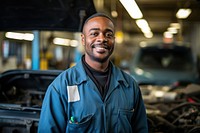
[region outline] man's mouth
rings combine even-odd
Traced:
[[[93,47],[91,48],[95,48],[101,50],[109,50],[111,48],[107,45],[103,44],[95,44],[91,46]]]
[[[103,47],[95,47],[93,48],[97,51],[95,52],[102,53],[103,53],[107,51],[107,49]]]
[[[104,53],[108,51],[109,49],[110,51],[110,47],[108,45],[102,44],[95,44],[91,46],[93,47],[91,48],[95,49],[96,52],[100,53]]]

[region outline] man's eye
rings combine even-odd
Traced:
[[[99,34],[95,32],[90,34],[92,36],[97,36]]]
[[[113,33],[109,32],[107,34],[106,32],[106,37],[113,37]]]

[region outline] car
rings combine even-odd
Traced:
[[[145,47],[140,47],[139,49],[131,60],[129,66],[130,66],[129,70],[131,75],[136,79],[139,84],[147,84],[166,85],[170,85],[178,81],[183,82],[197,82],[199,78],[197,66],[197,60],[190,47],[183,43],[167,43],[161,42],[159,43],[155,43],[144,46]]]
[[[196,133],[200,132],[200,127],[198,123],[200,114],[198,110],[200,109],[200,88],[198,71],[197,67],[196,58],[191,49],[191,48],[184,43],[166,43],[160,42],[146,45],[142,45],[134,55],[134,56],[131,60],[129,66],[128,73],[137,81],[140,87],[142,95],[146,108],[148,118],[149,130],[150,133],[160,132],[167,133],[174,133],[178,132],[187,133]]]
[[[0,76],[0,132],[3,133],[11,133],[15,132],[24,133],[36,133],[37,131],[40,114],[43,99],[47,88],[50,83],[54,80],[56,76],[62,72],[62,70],[9,70],[5,72],[3,72]]]

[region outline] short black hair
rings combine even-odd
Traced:
[[[93,18],[98,17],[104,17],[110,19],[108,20],[112,20],[110,21],[114,24],[113,20],[110,18],[112,17],[110,17],[104,13],[96,13],[92,15],[87,18],[84,23],[82,29],[83,31],[83,28],[88,21]]]

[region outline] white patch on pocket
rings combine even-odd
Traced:
[[[78,86],[74,85],[75,86],[67,86],[68,98],[68,102],[75,102],[80,100],[80,94],[79,96]]]

